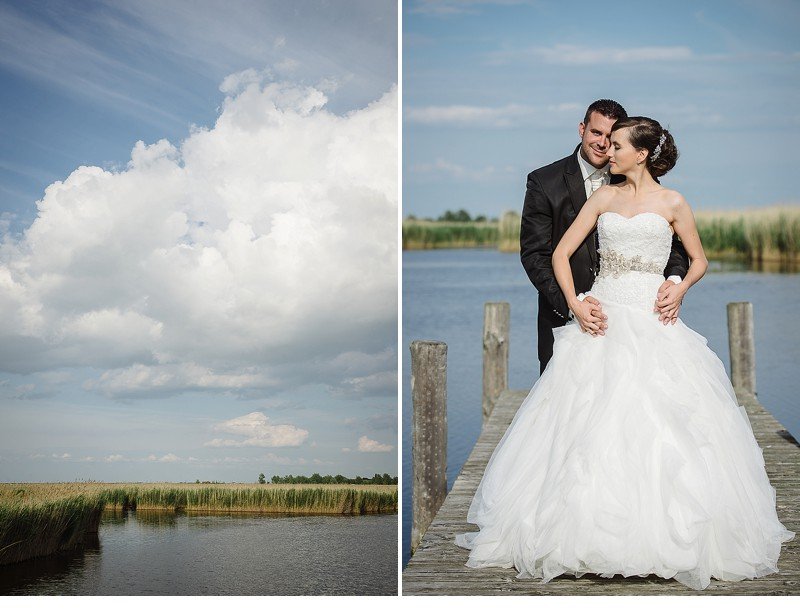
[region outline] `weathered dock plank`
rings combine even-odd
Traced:
[[[702,592],[694,591],[673,580],[665,580],[655,576],[627,578],[619,576],[610,579],[586,574],[581,578],[565,575],[546,584],[530,579],[517,579],[515,570],[498,568],[472,569],[464,566],[469,552],[454,545],[454,534],[476,529],[466,523],[468,508],[492,452],[506,430],[527,392],[506,390],[499,396],[478,440],[462,470],[403,573],[402,595],[737,595],[795,595],[800,593],[800,539],[796,538],[783,546],[779,564],[780,573],[758,579],[739,582],[720,582],[712,579],[710,586]],[[777,510],[780,520],[791,530],[800,532],[800,449],[794,439],[751,394],[741,393],[739,397],[740,404],[745,407],[756,438],[763,451],[767,472],[777,493]]]

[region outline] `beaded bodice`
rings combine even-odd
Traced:
[[[667,220],[657,213],[646,212],[630,217],[626,217],[614,212],[604,212],[598,219],[597,229],[599,238],[600,276],[612,275],[617,276],[626,272],[635,271],[662,274],[670,255],[672,241],[672,234]]]
[[[602,301],[612,301],[652,309],[658,287],[664,282],[663,272],[670,255],[672,243],[672,232],[668,221],[662,215],[652,212],[645,212],[627,218],[615,212],[604,212],[598,219],[597,229],[599,241],[600,270],[590,293]]]

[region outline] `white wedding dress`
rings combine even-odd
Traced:
[[[649,211],[629,218],[608,211],[598,218],[601,270],[589,294],[598,299],[608,317],[605,336],[590,337],[574,321],[555,331],[554,353],[549,365],[527,396],[489,462],[469,510],[468,521],[481,527],[479,532],[458,535],[455,543],[470,550],[468,567],[516,567],[519,577],[537,577],[546,582],[561,574],[649,575],[673,578],[694,589],[704,589],[712,578],[733,581],[776,573],[781,543],[795,537],[777,519],[774,490],[766,475],[763,458],[743,408],[739,406],[721,360],[708,348],[706,340],[681,322],[664,326],[652,310],[671,248],[671,228],[665,218]]]

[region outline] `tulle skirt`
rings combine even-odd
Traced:
[[[537,577],[546,582],[559,575],[594,573],[605,577],[655,574],[700,590],[707,587],[711,577],[723,580],[754,578],[776,572],[781,543],[795,537],[777,519],[774,490],[766,475],[763,458],[743,408],[739,406],[721,360],[708,348],[705,339],[681,322],[664,327],[651,311],[653,299],[637,307],[601,299],[610,326],[602,338],[583,334],[575,323],[556,329],[553,359],[524,401],[489,462],[469,510],[468,521],[478,525],[481,531],[457,536],[456,543],[470,550],[468,567],[516,567],[519,577]]]

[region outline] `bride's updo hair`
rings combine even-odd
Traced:
[[[644,149],[648,151],[648,156],[645,163],[646,167],[652,176],[656,178],[663,176],[675,166],[679,154],[672,135],[656,121],[650,118],[638,116],[619,119],[612,127],[612,133],[623,128],[629,128],[629,139],[634,148],[638,150]],[[659,149],[659,144],[663,134],[664,140]]]

